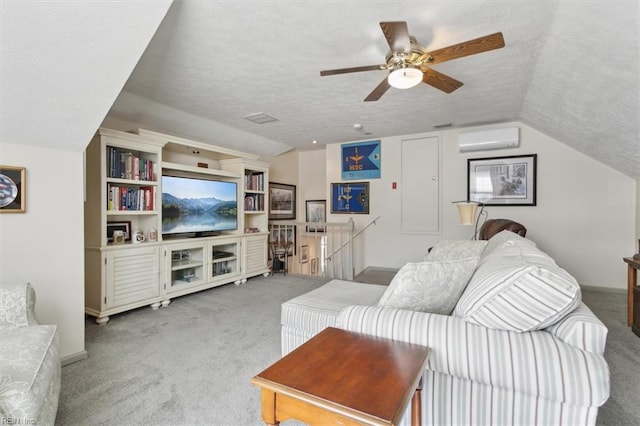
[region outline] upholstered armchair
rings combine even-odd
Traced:
[[[480,240],[488,240],[494,235],[504,230],[508,230],[517,234],[521,236],[521,237],[525,237],[527,231],[526,227],[519,223],[509,219],[490,219],[485,221],[480,230],[478,238]]]
[[[23,424],[54,425],[57,411],[60,389],[61,369],[59,357],[59,343],[56,325],[39,325],[34,312],[36,297],[33,287],[27,283],[19,284],[0,284],[0,424]]]

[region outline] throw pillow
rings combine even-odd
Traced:
[[[433,262],[408,263],[401,268],[394,278],[378,303],[378,306],[449,315],[453,309],[472,275],[478,262],[478,256],[464,259]]]
[[[555,264],[552,259],[534,247],[508,247],[502,250],[509,253],[502,256],[497,252],[485,258],[479,265],[454,310],[454,315],[461,317],[470,322],[490,328],[521,332],[546,328],[562,318],[577,307],[581,299],[580,287],[575,279],[567,272]]]
[[[424,261],[455,260],[481,256],[488,242],[484,240],[445,240],[439,242],[434,245],[428,254],[424,256]]]

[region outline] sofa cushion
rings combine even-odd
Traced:
[[[416,263],[408,263],[402,267],[392,280],[388,288],[378,303],[378,306],[442,314],[446,315],[450,314],[472,275],[480,257],[471,257],[465,259],[438,261],[431,261]]]
[[[503,230],[492,237],[487,241],[487,244],[482,254],[483,258],[502,248],[515,246],[518,247],[524,246],[535,247],[536,245],[534,242],[515,233],[507,230]]]
[[[335,279],[318,288],[283,303],[281,307],[281,334],[282,354],[285,355],[327,327],[337,325],[337,318],[342,309],[350,305],[359,304],[375,305],[383,294],[387,287],[382,285],[368,284]]]
[[[424,261],[455,260],[481,256],[488,242],[480,240],[445,240],[437,243],[432,247],[428,254],[424,255]]]
[[[470,322],[492,328],[516,331],[520,332],[545,328],[556,322],[577,307],[581,299],[580,287],[574,278],[564,270],[556,265],[550,257],[531,244],[506,244],[483,258],[456,306],[454,314]]]
[[[573,311],[544,330],[548,332],[565,342],[586,351],[602,355],[604,354],[606,339],[608,332],[607,328],[593,313],[584,303],[580,303],[578,307]]]
[[[57,405],[57,392],[59,392],[60,368],[56,327],[52,325],[40,325],[36,326],[0,329],[0,386],[0,417],[4,418],[23,419],[34,423],[40,416],[40,411],[49,397],[53,384],[56,397],[51,403]]]

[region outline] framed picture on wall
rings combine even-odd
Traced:
[[[300,263],[307,263],[309,260],[309,246],[307,245],[303,245],[301,246]]]
[[[526,155],[468,159],[468,164],[467,200],[481,203],[492,206],[536,206],[537,154]]]
[[[381,140],[373,140],[373,141],[349,143],[341,145],[342,155],[342,180],[373,179],[378,179],[381,175]]]
[[[306,222],[326,222],[326,200],[306,200]],[[322,233],[326,231],[324,226],[319,226],[307,225],[307,232],[318,232]]]
[[[336,214],[342,213],[349,214],[369,214],[369,182],[354,182],[350,183],[331,183],[331,213]]]
[[[0,213],[23,213],[26,211],[25,202],[26,199],[25,188],[26,168],[22,167],[7,166],[1,165],[0,168]]]
[[[296,218],[296,185],[291,185],[272,182],[269,182],[269,219],[272,220],[292,220]]]

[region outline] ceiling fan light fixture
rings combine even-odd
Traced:
[[[416,68],[410,67],[404,67],[396,69],[389,74],[388,78],[388,82],[392,87],[400,89],[407,89],[415,86],[422,82],[423,76],[422,71]]]

